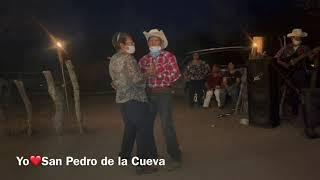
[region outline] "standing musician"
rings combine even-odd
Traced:
[[[295,87],[299,89],[307,87],[309,83],[307,69],[306,61],[304,60],[297,64],[294,68],[290,66],[290,61],[300,56],[309,52],[310,51],[309,47],[306,46],[302,44],[302,38],[304,38],[308,36],[308,34],[301,29],[293,29],[293,31],[286,36],[291,39],[292,43],[286,46],[279,50],[275,57],[277,58],[277,62],[283,70],[286,75],[290,74],[289,77],[287,76],[291,82]],[[289,97],[288,102],[291,105],[293,114],[296,115],[298,114],[299,101],[299,97],[293,90],[289,90],[288,93],[289,94],[285,97]]]

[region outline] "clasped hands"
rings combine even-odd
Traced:
[[[154,63],[151,63],[147,68],[146,66],[144,74],[147,78],[148,77],[156,76],[156,67]]]

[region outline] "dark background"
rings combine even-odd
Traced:
[[[320,4],[318,0],[271,0],[267,1],[253,0],[217,0],[175,1],[171,0],[153,1],[133,1],[129,0],[103,1],[61,0],[50,1],[40,0],[2,0],[0,6],[0,62],[1,72],[40,72],[47,69],[58,72],[57,56],[55,50],[49,48],[50,44],[47,34],[39,27],[38,21],[48,28],[51,33],[67,42],[67,48],[79,74],[81,87],[89,89],[102,88],[106,87],[108,80],[105,63],[106,59],[114,53],[111,43],[111,36],[118,31],[129,32],[134,36],[137,46],[137,59],[147,52],[147,46],[142,32],[155,27],[164,30],[169,41],[169,50],[175,53],[180,62],[188,51],[214,47],[242,45],[246,47],[249,43],[248,35],[261,35],[266,37],[267,53],[273,55],[280,46],[278,38],[288,33],[294,28],[302,28],[310,34],[306,41],[312,47],[319,45],[319,10]],[[96,87],[89,84],[99,80],[107,83],[97,83]]]

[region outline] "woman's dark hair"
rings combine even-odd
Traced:
[[[114,34],[112,38],[112,43],[113,47],[117,50],[121,49],[120,45],[121,43],[125,44],[127,40],[127,39],[131,38],[132,40],[132,36],[128,33],[122,32],[118,32]]]

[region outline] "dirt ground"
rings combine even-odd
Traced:
[[[115,179],[181,179],[186,180],[190,179],[245,180],[319,180],[320,141],[306,139],[303,133],[303,129],[295,123],[284,121],[281,126],[274,129],[267,129],[241,125],[239,122],[240,116],[231,116],[218,119],[219,109],[190,109],[185,103],[183,98],[175,97],[175,104],[174,117],[176,124],[177,133],[183,153],[183,167],[170,173],[163,167],[155,174],[140,176],[136,175],[133,167],[121,167],[117,166],[109,167],[98,166],[94,167],[70,167],[66,166],[52,167],[19,167],[15,156],[23,156],[27,158],[31,155],[38,155],[64,159],[65,155],[82,158],[83,156],[100,159],[106,156],[110,158],[116,158],[120,145],[122,129],[122,123],[118,108],[114,103],[114,96],[84,96],[82,100],[82,110],[88,132],[82,136],[77,133],[75,119],[68,120],[65,124],[66,128],[63,136],[56,136],[50,119],[52,107],[48,99],[33,100],[35,115],[33,123],[35,134],[31,137],[24,135],[7,136],[1,135],[0,140],[0,174],[1,180],[7,180],[64,179],[90,180]],[[167,156],[159,122],[156,122],[156,139],[160,157],[167,158]],[[17,116],[22,122],[24,115],[17,112]]]

